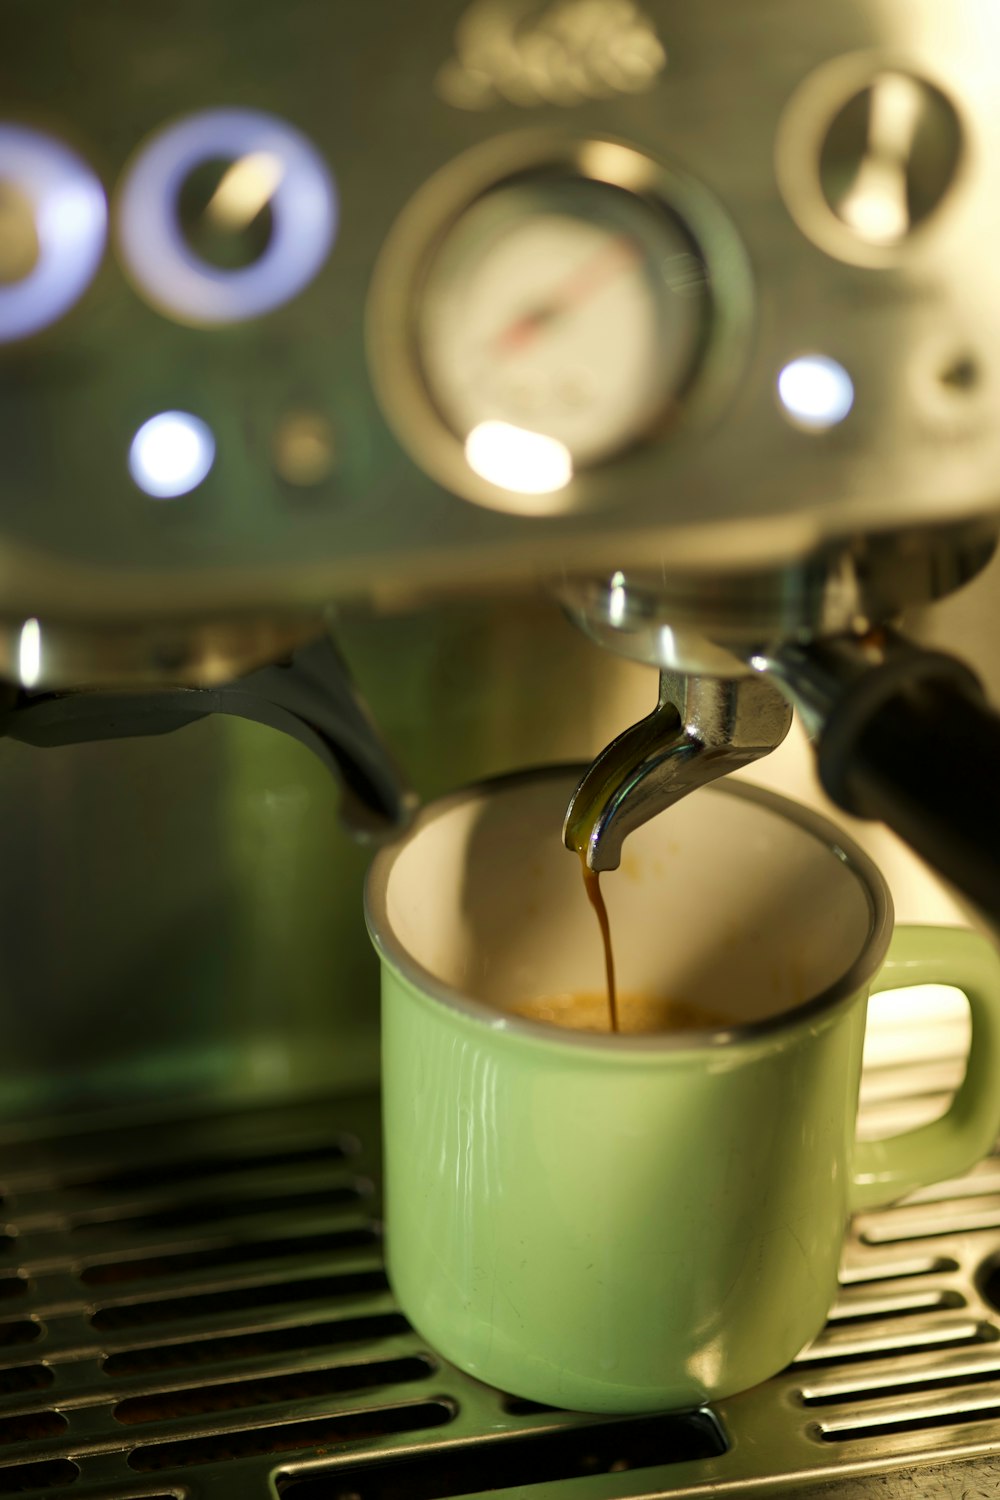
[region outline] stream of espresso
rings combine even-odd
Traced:
[[[603,942],[609,1018],[609,1029],[616,1032],[620,1029],[617,1008],[617,997],[613,954],[608,914],[603,895],[600,889],[600,873],[587,867],[585,850],[580,850],[580,855],[584,884],[587,896],[597,916]]]

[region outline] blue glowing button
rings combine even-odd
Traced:
[[[167,411],[150,418],[136,432],[130,448],[129,469],[136,484],[147,494],[156,499],[170,499],[186,494],[201,484],[211,470],[215,456],[215,440],[210,428],[199,418],[181,411]]]
[[[79,299],[98,269],[106,244],[107,208],[103,186],[88,165],[58,141],[35,130],[12,124],[0,124],[0,184],[7,184],[24,199],[33,218],[37,252],[23,276],[0,283],[0,344],[28,337],[56,321]]]
[[[158,133],[142,146],[127,170],[117,207],[117,235],[123,261],[137,289],[164,314],[183,322],[206,326],[230,324],[260,316],[290,300],[310,282],[326,260],[336,236],[338,214],[336,185],[321,155],[301,133],[275,116],[247,109],[215,109],[188,116]],[[273,227],[266,249],[251,264],[228,269],[211,264],[194,251],[185,236],[179,214],[179,198],[185,182],[200,166],[221,159],[231,162],[208,209],[223,222],[234,228],[252,219],[265,206],[271,211]]]
[[[826,430],[842,422],[851,411],[854,401],[854,387],[850,376],[843,366],[833,359],[822,355],[808,355],[793,360],[780,371],[777,384],[779,398],[784,411],[797,425],[812,431]]]

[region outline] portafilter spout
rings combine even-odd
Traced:
[[[565,839],[595,871],[617,867],[626,834],[698,786],[767,753],[783,739],[791,716],[781,697],[798,709],[815,748],[821,784],[834,802],[854,817],[880,819],[994,922],[1000,921],[1000,720],[968,666],[942,653],[925,650],[884,626],[907,606],[942,598],[985,567],[996,547],[996,534],[960,525],[854,540],[799,560],[735,574],[656,574],[565,580],[555,590],[571,618],[598,644],[661,668],[661,696],[656,712],[617,738],[587,772],[574,797],[565,822]]]
[[[564,823],[564,843],[583,857],[588,868],[597,872],[618,868],[626,835],[697,788],[756,760],[780,745],[792,721],[792,708],[777,689],[761,678],[725,679],[661,671],[658,704],[651,714],[619,735],[592,763],[573,794]]]

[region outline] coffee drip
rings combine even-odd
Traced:
[[[600,888],[600,873],[587,868],[585,850],[579,850],[586,894],[596,914],[602,938],[605,966],[609,1030],[615,1032],[620,1031],[614,961],[609,920],[606,903]]]
[[[580,857],[585,892],[597,918],[603,946],[606,986],[606,999],[590,994],[552,996],[516,1008],[519,1014],[571,1029],[646,1032],[731,1027],[735,1022],[733,1017],[676,1000],[648,995],[628,995],[627,1000],[627,1024],[623,1025],[622,1005],[617,987],[609,915],[600,884],[600,873],[587,865],[587,852],[593,830],[587,807],[577,806],[564,832],[565,839]],[[599,1018],[607,1017],[606,1029]]]
[[[608,1029],[612,1032],[620,1031],[613,953],[607,908],[600,886],[600,873],[588,865],[587,857],[601,806],[600,789],[587,788],[589,795],[575,797],[567,816],[563,834],[566,846],[579,856],[586,895],[595,912],[601,933],[604,954],[607,996]]]

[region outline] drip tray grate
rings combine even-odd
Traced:
[[[422,1343],[395,1306],[380,1261],[378,1100],[368,1095],[202,1119],[76,1132],[69,1138],[23,1132],[0,1149],[3,1216],[0,1260],[0,1494],[80,1495],[81,1500],[269,1500],[435,1500],[513,1490],[555,1500],[769,1493],[860,1497],[995,1492],[1000,1469],[1000,1155],[957,1181],[855,1222],[845,1246],[841,1295],[822,1334],[782,1376],[708,1411],[626,1419],[586,1417],[503,1396],[456,1372]],[[940,1059],[901,1061],[883,1039],[877,1066],[866,1072],[864,1127],[912,1125],[942,1107],[942,1081],[961,1073]]]

